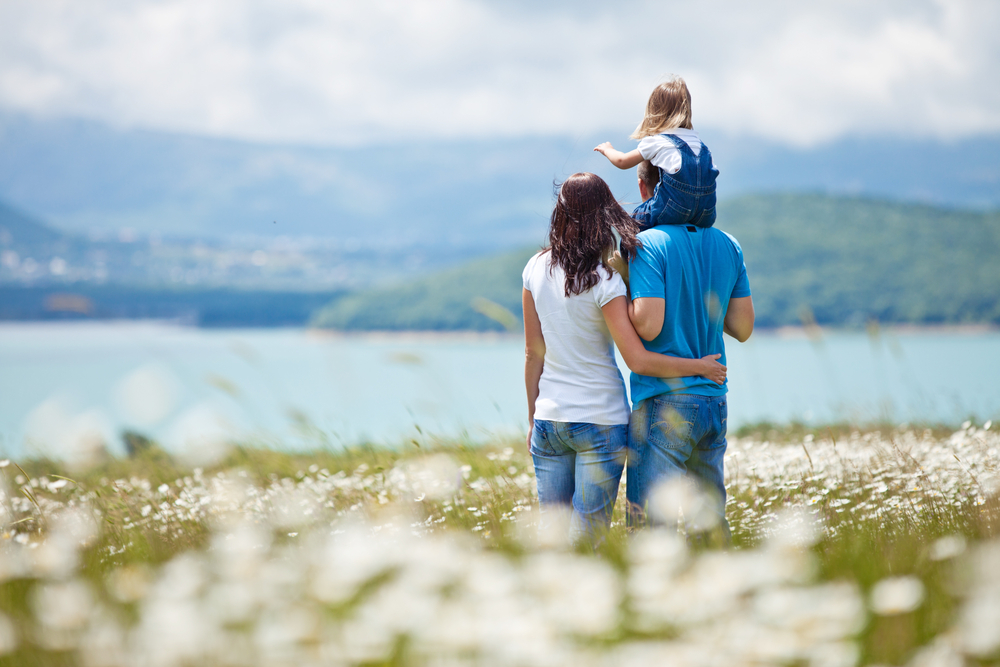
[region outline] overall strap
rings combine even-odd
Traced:
[[[701,150],[700,153],[700,157],[708,156],[708,164],[712,165],[711,153],[707,145],[702,142]]]
[[[691,157],[697,159],[697,157],[687,143],[687,142],[672,134],[664,133],[660,135],[665,137],[671,141],[677,149],[683,153],[685,153]]]
[[[691,195],[702,196],[715,191],[711,154],[705,144],[701,142],[701,151],[696,156],[687,142],[673,134],[663,133],[659,136],[667,137],[682,154],[682,158],[692,173],[688,176],[693,182],[685,181],[683,176],[679,178],[674,175],[667,174],[665,170],[660,168],[661,182],[669,182],[671,186],[678,191]]]
[[[701,161],[700,159],[699,167],[703,172],[706,177],[710,177],[711,173],[713,170],[718,173],[715,169],[712,155],[708,147],[703,142],[702,144],[700,154]]]

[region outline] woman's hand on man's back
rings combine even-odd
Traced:
[[[727,375],[727,367],[717,361],[721,356],[721,354],[703,356],[700,361],[704,364],[704,371],[700,375],[720,385],[725,382]]]

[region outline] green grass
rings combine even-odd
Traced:
[[[4,529],[0,552],[0,665],[93,664],[87,643],[97,631],[96,621],[46,620],[40,591],[62,591],[67,582],[84,582],[98,607],[121,628],[138,627],[153,601],[173,594],[155,586],[183,563],[219,563],[227,540],[249,529],[266,546],[236,549],[223,570],[205,570],[197,601],[231,590],[226,569],[255,573],[238,585],[250,588],[306,572],[322,590],[322,562],[349,554],[318,556],[362,525],[370,527],[351,549],[371,555],[333,569],[338,578],[372,567],[347,599],[325,597],[306,588],[273,589],[278,610],[303,605],[324,610],[326,627],[340,627],[387,595],[404,605],[418,591],[427,605],[468,604],[470,616],[508,583],[482,581],[500,565],[487,557],[495,553],[527,583],[545,558],[557,558],[567,572],[583,562],[624,582],[641,570],[635,539],[625,525],[621,499],[605,542],[596,550],[552,551],[525,537],[525,526],[535,521],[532,469],[522,441],[477,447],[445,443],[389,449],[362,446],[335,451],[285,452],[237,446],[223,460],[203,469],[188,469],[151,443],[135,448],[132,459],[110,459],[85,471],[70,471],[58,462],[35,460],[5,466]],[[744,428],[730,440],[728,516],[733,531],[732,568],[754,573],[770,558],[803,568],[798,578],[736,595],[712,620],[720,627],[754,611],[769,592],[808,593],[832,582],[852,582],[865,604],[879,582],[912,575],[922,583],[923,601],[913,610],[890,614],[864,612],[862,625],[839,639],[857,645],[860,664],[905,664],[922,648],[943,637],[972,664],[1000,664],[1000,653],[974,654],[953,640],[965,604],[977,591],[972,555],[992,544],[1000,532],[1000,503],[993,478],[1000,471],[999,436],[974,426],[954,432],[940,427],[901,431],[885,425],[813,427],[760,424]],[[603,629],[568,635],[576,650],[603,655],[694,637],[681,620],[649,622],[640,590],[626,593],[615,621]],[[70,507],[89,507],[99,523],[67,574],[54,573],[40,551],[64,538],[59,516]],[[427,664],[436,650],[421,642],[432,625],[400,634],[379,659],[351,659],[348,664]],[[791,552],[775,541],[792,509],[820,528]],[[691,560],[672,576],[678,592],[712,562],[698,542],[692,542]],[[119,590],[129,576],[145,582],[134,600]],[[966,546],[965,553],[940,555],[941,537]],[[4,624],[14,629],[18,647],[4,655]],[[218,632],[254,633],[253,626],[234,621]],[[570,591],[561,589],[533,604],[556,604]],[[444,576],[432,595],[426,584],[400,584]],[[315,639],[303,638],[294,649],[309,655]],[[263,600],[255,623],[265,623],[270,602]],[[183,664],[215,664],[202,653]],[[425,549],[437,549],[441,555],[421,561]],[[269,664],[262,655],[240,664]],[[450,580],[452,567],[469,580]],[[483,600],[469,598],[480,582]],[[474,659],[482,647],[465,648]]]

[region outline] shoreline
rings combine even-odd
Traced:
[[[331,339],[408,340],[424,341],[439,340],[486,341],[520,340],[523,335],[519,332],[456,330],[437,331],[419,330],[394,330],[348,331],[317,328],[304,325],[265,327],[199,327],[182,321],[163,319],[82,319],[78,320],[0,320],[0,331],[54,330],[59,329],[161,329],[218,333],[230,331],[279,332],[300,331],[310,338]],[[971,336],[1000,334],[1000,325],[990,323],[968,324],[901,324],[882,324],[876,327],[788,326],[755,329],[753,335],[786,339],[820,339],[826,336],[865,334],[873,338],[888,335],[916,336],[921,335],[948,335]]]
[[[1000,326],[991,323],[973,324],[917,324],[901,323],[899,324],[881,324],[871,328],[867,327],[799,326],[787,326],[772,328],[756,328],[753,333],[782,338],[814,338],[829,335],[856,334],[865,334],[873,338],[888,334],[893,335],[975,335],[1000,333]]]

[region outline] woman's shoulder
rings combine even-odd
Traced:
[[[526,287],[528,282],[533,278],[537,279],[542,278],[549,274],[549,264],[551,253],[546,249],[535,254],[528,260],[522,273],[522,277]]]
[[[613,298],[627,293],[626,287],[622,276],[616,271],[602,264],[597,267],[599,279],[598,283],[591,289],[594,298],[598,305],[602,307]]]
[[[548,262],[548,257],[552,256],[547,248],[538,252],[531,257],[526,264],[525,268],[525,272],[528,272],[536,267],[547,266]]]

